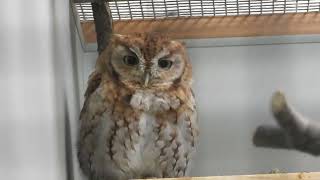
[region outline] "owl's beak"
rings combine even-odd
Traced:
[[[144,83],[144,87],[148,86],[150,77],[150,75],[151,74],[147,73],[145,75]]]

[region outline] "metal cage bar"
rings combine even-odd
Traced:
[[[132,0],[126,1],[120,0],[122,1],[111,1],[107,3],[111,11],[113,21],[122,20],[154,19],[161,19],[171,17],[190,17],[213,16],[230,16],[253,15],[297,13],[320,12],[320,0],[210,0],[137,0]],[[91,3],[76,3],[77,11],[81,21],[93,20],[93,15]]]

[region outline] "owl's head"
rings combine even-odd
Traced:
[[[121,83],[125,86],[131,89],[147,89],[164,90],[175,86],[186,85],[190,85],[192,76],[191,67],[184,45],[177,41],[172,40],[161,34],[152,33],[150,34],[122,35],[114,35],[111,40],[108,47],[101,55],[98,60],[98,66],[106,73],[117,81]]]

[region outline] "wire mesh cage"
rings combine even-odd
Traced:
[[[281,14],[288,13],[297,13],[320,12],[320,0],[133,0],[127,1],[116,1],[108,2],[113,21],[122,20],[156,19],[180,17],[191,17],[214,16],[228,16],[251,15]],[[77,3],[76,6],[80,21],[88,21],[93,20],[93,15],[91,3]]]

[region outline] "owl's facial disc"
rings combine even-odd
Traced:
[[[168,89],[171,85],[179,83],[184,71],[186,63],[185,58],[185,51],[183,46],[179,42],[163,39],[145,39],[130,37],[125,38],[120,38],[113,50],[110,62],[113,74],[115,74],[115,79],[131,89]]]
[[[151,80],[150,86],[157,87],[164,87],[164,86],[168,87],[175,83],[178,79],[182,76],[185,64],[185,63],[182,56],[180,51],[171,51],[167,48],[163,48],[153,59],[152,57],[150,71],[151,77],[150,82]]]
[[[110,65],[113,73],[116,80],[122,82],[124,85],[137,88],[136,87],[140,85],[141,79],[141,78],[144,74],[143,69],[143,59],[141,59],[140,54],[130,48],[130,50],[127,46],[119,45],[114,48],[111,57]]]

